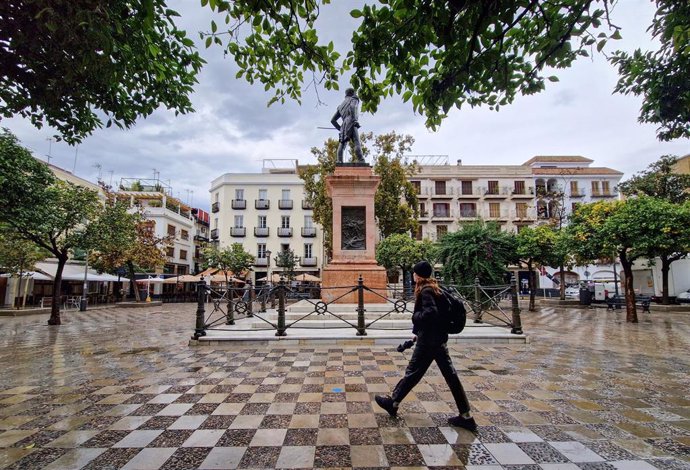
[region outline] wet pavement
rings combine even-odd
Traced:
[[[375,406],[372,395],[388,393],[403,373],[410,355],[385,346],[337,347],[243,348],[235,351],[188,347],[196,307],[190,303],[140,309],[111,309],[65,314],[62,327],[45,327],[46,315],[0,319],[0,469],[81,469],[372,468],[444,468],[536,470],[663,469],[690,469],[690,316],[670,313],[641,315],[641,324],[625,324],[622,312],[547,309],[523,315],[523,326],[532,343],[524,345],[452,345],[451,353],[469,397],[480,429],[477,436],[445,424],[454,411],[452,398],[435,365],[403,404],[396,420]]]

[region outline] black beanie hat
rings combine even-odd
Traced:
[[[413,267],[413,272],[417,275],[424,278],[428,278],[432,276],[433,269],[429,262],[425,261],[420,261]]]

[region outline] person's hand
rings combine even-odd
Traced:
[[[416,342],[417,341],[417,337],[415,334],[412,339],[413,342]]]

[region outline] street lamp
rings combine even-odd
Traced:
[[[79,311],[86,311],[87,309],[88,282],[88,250],[86,250],[85,261],[84,279],[83,284],[83,290],[82,297],[80,300],[80,304]]]

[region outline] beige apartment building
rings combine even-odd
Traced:
[[[504,230],[517,231],[524,226],[547,222],[565,223],[576,204],[619,197],[615,189],[623,174],[618,171],[603,167],[591,167],[593,160],[578,156],[535,156],[521,165],[463,165],[459,159],[455,165],[448,164],[448,156],[408,156],[408,161],[417,160],[420,171],[409,179],[417,189],[420,208],[419,228],[415,238],[437,240],[446,233],[458,230],[463,223],[479,219],[498,222]]]
[[[282,272],[282,266],[276,266],[275,259],[279,251],[292,250],[299,258],[295,270],[299,273],[306,273],[318,276],[324,262],[322,230],[314,224],[312,208],[305,199],[303,182],[297,174],[298,160],[264,160],[262,173],[226,173],[211,182],[210,239],[222,247],[241,242],[246,251],[255,255],[253,280],[264,278],[269,273]]]

